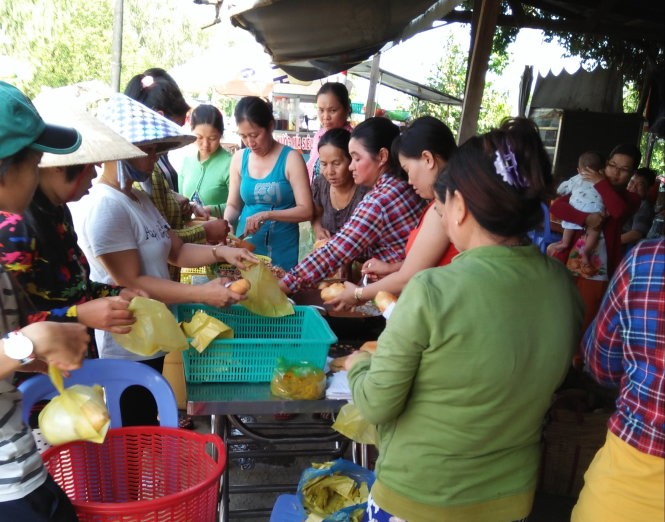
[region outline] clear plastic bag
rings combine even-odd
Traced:
[[[77,440],[84,440],[99,443],[103,442],[110,425],[110,417],[104,401],[104,393],[102,387],[97,385],[93,386],[75,385],[65,389],[62,375],[57,368],[49,365],[49,375],[54,385],[60,394],[52,399],[44,408],[39,415],[38,419],[39,427],[45,439],[52,445],[57,445]]]
[[[150,356],[160,351],[168,352],[188,349],[188,343],[186,338],[174,316],[164,303],[151,299],[138,296],[132,299],[128,308],[134,315],[136,321],[132,326],[132,330],[127,334],[111,334],[114,340],[125,349],[133,353],[144,356]]]
[[[270,387],[271,393],[277,397],[294,400],[314,400],[319,399],[323,396],[326,386],[326,377],[324,371],[307,362],[290,363],[282,358],[279,358],[276,365]]]

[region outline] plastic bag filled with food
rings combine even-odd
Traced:
[[[263,262],[260,262],[241,272],[244,279],[248,280],[251,286],[246,294],[246,299],[238,303],[257,315],[268,317],[279,317],[295,314],[293,306],[279,286],[277,279],[268,265]]]
[[[214,339],[231,339],[234,335],[233,329],[218,319],[209,315],[202,310],[198,310],[192,317],[190,321],[181,323],[181,327],[187,337],[192,339],[191,344],[199,353],[203,352]]]
[[[276,364],[270,387],[271,393],[277,397],[294,400],[314,400],[319,399],[324,395],[326,386],[326,377],[323,370],[307,362],[292,363],[280,357]]]
[[[52,399],[42,410],[38,418],[38,424],[44,438],[52,445],[57,445],[77,440],[84,440],[99,443],[103,442],[110,425],[110,417],[104,401],[104,393],[101,386],[74,385],[65,389],[62,375],[56,367],[49,365],[49,375],[55,387],[60,394]]]
[[[127,350],[139,355],[150,356],[160,351],[168,352],[188,349],[188,343],[177,321],[166,305],[159,301],[138,296],[132,299],[128,308],[134,315],[136,321],[128,334],[112,334],[113,339],[121,346]]]
[[[378,440],[376,426],[371,424],[364,418],[356,405],[352,403],[347,403],[340,409],[332,426],[332,428],[352,440],[359,443],[376,445]]]
[[[369,492],[374,480],[374,472],[343,459],[333,461],[320,464],[314,464],[303,472],[297,488],[298,497],[309,516],[308,520],[320,520],[340,522],[360,522],[364,513]]]

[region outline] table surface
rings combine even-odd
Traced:
[[[188,415],[228,415],[249,414],[300,413],[336,412],[349,401],[345,399],[297,400],[286,400],[272,396],[270,392],[270,383],[186,383],[187,411]]]

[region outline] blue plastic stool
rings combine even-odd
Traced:
[[[545,203],[541,202],[541,207],[543,214],[543,230],[537,229],[532,230],[527,233],[533,244],[537,246],[545,254],[549,244],[557,242],[561,240],[562,236],[559,234],[551,231],[549,207]]]

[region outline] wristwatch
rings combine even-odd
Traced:
[[[25,364],[34,360],[36,358],[33,354],[34,350],[34,346],[31,340],[20,332],[11,332],[2,339],[3,341],[4,352],[7,357],[19,361],[21,365]]]

